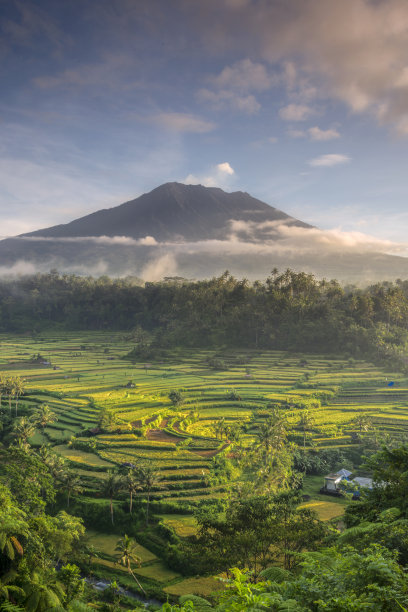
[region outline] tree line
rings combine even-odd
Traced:
[[[371,355],[379,359],[391,358],[404,365],[403,352],[408,345],[408,281],[383,282],[365,288],[343,287],[335,280],[319,280],[311,274],[287,270],[281,274],[275,269],[264,282],[251,282],[234,278],[227,272],[216,278],[196,282],[180,281],[139,284],[133,279],[90,278],[53,272],[0,281],[0,331],[40,333],[43,329],[78,330],[128,330],[128,338],[134,338],[136,347],[134,356],[150,356],[154,349],[178,346],[228,346],[306,351],[343,352],[355,356]]]

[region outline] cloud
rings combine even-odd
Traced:
[[[313,141],[326,141],[339,138],[341,134],[335,129],[331,129],[323,130],[316,126],[305,130],[291,129],[287,130],[287,135],[293,138],[308,138]]]
[[[198,90],[196,95],[199,101],[207,104],[215,110],[219,110],[230,109],[251,115],[256,113],[260,110],[261,106],[253,94],[244,95],[239,95],[235,92],[226,90],[214,91],[204,88]]]
[[[330,99],[342,102],[354,112],[371,114],[380,124],[392,125],[399,133],[408,134],[408,79],[407,75],[408,15],[406,0],[299,0],[267,2],[255,1],[241,4],[239,10],[228,2],[221,3],[217,0],[195,4],[195,20],[202,33],[203,40],[211,51],[226,51],[244,54],[262,62],[269,62],[271,66],[287,67],[289,96],[296,95],[304,102],[313,94],[321,99]]]
[[[379,252],[397,255],[408,255],[408,243],[395,242],[378,238],[361,232],[353,231],[343,231],[340,227],[328,230],[322,230],[318,228],[305,228],[292,223],[288,224],[281,221],[268,221],[260,222],[236,220],[231,219],[230,224],[230,233],[227,237],[233,249],[254,250],[260,249],[272,253],[317,253],[324,254],[330,252],[352,252],[356,253],[373,252]],[[258,238],[262,235],[262,241]]]
[[[249,58],[238,61],[231,66],[227,66],[216,76],[212,76],[208,79],[211,84],[212,88],[202,88],[197,91],[196,95],[199,101],[210,105],[213,109],[218,110],[231,109],[235,111],[246,113],[251,115],[257,113],[262,107],[252,92],[262,92],[267,90],[277,83],[277,77],[269,73],[264,64],[252,62]]]
[[[19,260],[12,265],[0,266],[0,277],[9,277],[27,275],[31,275],[35,274],[38,270],[38,266],[28,261],[23,260]]]
[[[199,175],[189,174],[182,182],[186,184],[201,184],[208,187],[228,187],[230,182],[231,178],[235,176],[235,171],[228,162],[222,162],[213,167],[211,173],[206,175]]]
[[[191,133],[206,133],[214,130],[216,126],[213,122],[205,120],[192,114],[173,112],[161,113],[151,116],[149,120],[171,131]]]
[[[262,64],[253,62],[249,59],[245,59],[235,63],[231,66],[226,66],[219,75],[210,79],[215,87],[219,89],[228,89],[245,92],[250,91],[264,91],[270,89],[273,84],[276,83],[276,77],[269,74],[267,68]]]
[[[128,90],[136,88],[142,84],[138,80],[123,77],[130,68],[134,74],[136,59],[130,62],[129,58],[122,54],[116,55],[111,55],[107,54],[102,61],[95,63],[75,65],[53,75],[47,75],[37,76],[32,79],[33,84],[39,89],[50,90],[54,89],[73,90],[84,88],[95,90],[95,87],[103,88],[103,92],[109,89],[116,91],[121,90]]]
[[[309,165],[315,167],[330,167],[347,163],[351,161],[351,158],[345,155],[341,154],[327,154],[313,159],[309,161]]]
[[[234,170],[228,162],[222,162],[224,163],[220,163],[217,165],[217,169],[220,173],[224,173],[228,175],[232,175],[235,174]]]
[[[177,263],[174,254],[170,253],[165,254],[153,259],[146,264],[142,269],[140,275],[144,280],[152,282],[161,280],[164,276],[174,276],[177,272]]]
[[[315,114],[315,110],[308,106],[299,104],[290,104],[279,110],[279,115],[283,120],[288,121],[304,121],[308,119],[311,115]]]
[[[340,133],[335,129],[331,129],[323,130],[316,126],[310,128],[307,130],[311,140],[320,141],[326,141],[334,139],[340,138]]]
[[[15,238],[22,241],[41,242],[75,243],[83,243],[87,244],[91,243],[109,245],[132,246],[154,246],[158,244],[155,238],[151,236],[148,236],[138,239],[123,235],[117,236],[104,236],[99,236],[60,237],[40,236],[19,236]]]

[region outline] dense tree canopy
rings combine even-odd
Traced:
[[[363,289],[353,287],[343,288],[335,281],[318,280],[312,275],[288,270],[280,274],[276,270],[263,282],[250,283],[246,280],[237,280],[227,272],[217,278],[196,282],[170,281],[140,285],[133,279],[88,278],[54,272],[0,281],[0,331],[40,332],[44,328],[73,329],[108,329],[128,330],[128,336],[135,341],[135,357],[151,357],[153,347],[171,347],[175,345],[204,346],[239,346],[255,348],[279,348],[313,351],[342,351],[354,355],[370,354],[374,358],[392,358],[405,367],[402,349],[408,345],[408,281],[385,282]]]

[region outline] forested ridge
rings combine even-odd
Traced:
[[[79,330],[139,330],[135,336],[139,350],[147,343],[152,347],[170,348],[175,345],[197,347],[237,346],[250,348],[337,352],[348,353],[352,356],[366,355],[375,360],[392,359],[405,367],[404,351],[408,342],[408,281],[384,282],[364,288],[343,287],[336,281],[317,280],[313,275],[286,270],[283,274],[275,270],[265,281],[252,283],[234,278],[227,271],[219,277],[204,281],[190,282],[179,279],[141,285],[137,279],[88,278],[54,272],[0,281],[0,331],[40,333],[44,329]]]

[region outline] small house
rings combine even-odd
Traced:
[[[342,479],[348,480],[352,473],[352,472],[348,470],[343,468],[344,469],[342,469],[335,473],[339,475],[343,478]]]
[[[338,492],[339,488],[338,486],[343,478],[342,476],[336,473],[331,473],[324,477],[324,485],[323,489],[328,493],[333,492]]]
[[[326,494],[339,496],[343,494],[342,489],[340,486],[341,481],[348,480],[352,473],[352,472],[344,468],[335,473],[331,473],[324,477],[324,486],[319,491]]]
[[[373,479],[368,477],[355,477],[352,482],[356,484],[360,488],[365,488],[372,489],[373,487]]]

